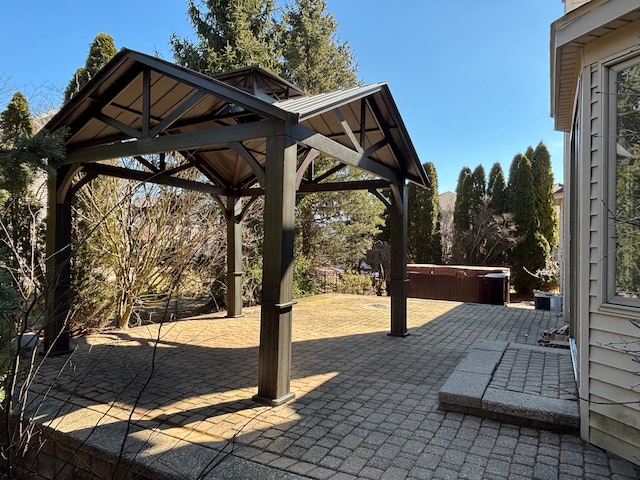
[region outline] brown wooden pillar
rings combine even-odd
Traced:
[[[407,336],[407,299],[408,281],[406,263],[407,265],[407,238],[408,222],[407,218],[408,204],[407,199],[408,195],[406,184],[392,185],[392,201],[389,210],[391,237],[391,267],[390,271],[391,319],[390,336]]]
[[[71,294],[71,270],[70,266],[71,254],[71,206],[72,194],[69,185],[69,167],[59,167],[55,176],[50,174],[48,180],[48,208],[46,245],[47,261],[46,265],[47,275],[46,301],[47,313],[44,331],[45,337],[44,341],[45,351],[51,354],[62,354],[70,352],[69,333],[69,321]]]
[[[242,278],[243,274],[242,269],[242,203],[238,197],[227,197],[226,215],[227,222],[227,317],[238,317],[242,316]]]
[[[292,310],[293,303],[292,296],[294,239],[296,166],[297,147],[295,143],[286,135],[267,138],[267,153],[265,175],[264,244],[262,295],[259,358],[258,393],[253,399],[273,405],[278,405],[293,399],[295,394],[290,391]]]

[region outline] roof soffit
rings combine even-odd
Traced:
[[[637,0],[625,0],[609,1],[603,0],[589,2],[570,12],[553,23],[551,27],[551,115],[555,120],[555,129],[563,131],[570,131],[571,127],[575,91],[580,68],[581,50],[591,42],[598,40],[627,25],[640,19],[640,7]]]

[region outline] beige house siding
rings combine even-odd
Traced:
[[[564,248],[572,253],[565,263],[567,269],[575,269],[575,274],[568,273],[567,315],[578,325],[574,332],[577,348],[578,379],[581,402],[581,435],[588,441],[636,463],[640,463],[640,403],[634,403],[640,401],[640,381],[636,373],[640,371],[640,365],[633,361],[633,356],[624,352],[625,342],[640,342],[640,330],[629,323],[629,314],[640,318],[640,308],[624,308],[609,304],[606,286],[608,250],[607,226],[608,216],[605,202],[609,195],[608,174],[610,155],[607,102],[603,94],[609,87],[607,62],[614,61],[639,42],[634,33],[640,30],[640,24],[635,24],[585,46],[582,55],[582,74],[575,80],[582,83],[577,90],[576,107],[580,131],[574,131],[578,151],[574,158],[565,161],[566,206],[572,210],[565,224],[567,233]]]

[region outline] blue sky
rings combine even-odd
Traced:
[[[348,41],[358,61],[360,78],[366,83],[387,81],[422,162],[429,161],[435,163],[441,192],[455,189],[459,172],[464,165],[473,169],[481,163],[488,172],[494,162],[500,162],[506,174],[513,156],[543,140],[551,154],[555,180],[562,182],[562,133],[555,131],[550,117],[549,42],[550,24],[564,13],[562,0],[492,0],[488,2],[469,0],[448,1],[420,0],[327,0],[327,10],[334,15],[339,24],[338,34],[341,41]],[[112,0],[100,11],[93,2],[74,0],[4,0],[0,7],[0,15],[6,19],[0,32],[0,108],[4,109],[8,97],[17,89],[26,94],[34,111],[58,105],[63,90],[74,71],[84,64],[89,45],[97,33],[104,32],[113,36],[117,48],[124,47],[172,59],[167,40],[173,31],[182,36],[191,36],[192,29],[187,17],[185,0]]]

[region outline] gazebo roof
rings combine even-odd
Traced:
[[[189,186],[175,179],[175,171],[165,171],[144,155],[175,151],[181,152],[187,163],[179,169],[196,168],[203,174],[202,190],[209,189],[216,194],[246,189],[263,183],[266,160],[266,138],[286,131],[305,150],[332,157],[341,165],[355,166],[385,181],[400,183],[406,179],[420,185],[427,186],[428,181],[389,89],[385,83],[361,86],[320,95],[306,96],[294,85],[257,65],[210,77],[139,52],[123,49],[75,96],[48,122],[45,128],[51,132],[63,127],[68,128],[66,164],[74,165],[76,170],[153,181],[178,186]],[[130,156],[138,160],[141,169],[127,169],[100,164],[99,161]]]
[[[53,287],[48,290],[45,344],[59,354],[69,350],[68,322],[70,307],[71,203],[76,190],[97,176],[106,175],[206,192],[216,198],[227,221],[227,309],[229,317],[242,314],[242,218],[254,197],[264,194],[264,227],[260,341],[257,400],[278,406],[294,397],[290,390],[295,212],[296,193],[366,189],[383,201],[389,212],[391,255],[390,277],[391,317],[390,336],[407,336],[406,297],[407,180],[425,186],[429,183],[387,85],[382,83],[308,97],[290,83],[257,66],[209,77],[132,50],[122,50],[47,123],[46,130],[66,129],[67,156],[62,163],[52,165],[57,174],[49,177],[49,200],[47,222],[47,275]],[[320,173],[312,166],[319,155],[333,159],[336,163]],[[335,173],[353,167],[369,173],[357,181]],[[177,165],[165,159],[166,152],[180,152]],[[118,167],[108,160],[120,158],[133,159]]]

